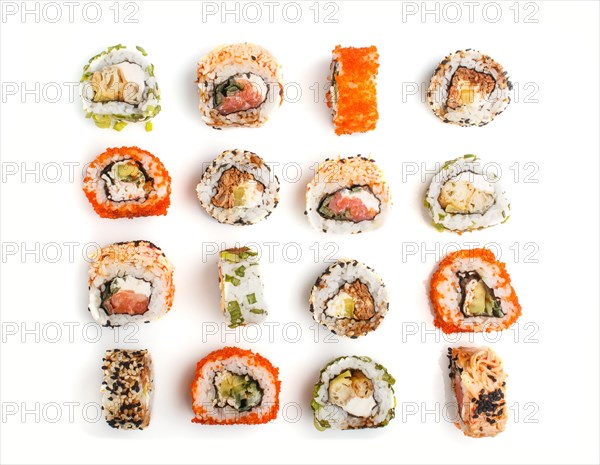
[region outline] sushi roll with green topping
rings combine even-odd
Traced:
[[[441,230],[446,229],[460,233],[490,227],[505,222],[510,216],[510,205],[497,176],[486,171],[475,155],[465,155],[457,159],[446,162],[432,180],[427,193],[424,203],[431,215],[434,226]]]
[[[346,430],[351,429],[374,428],[386,426],[395,414],[394,410],[396,402],[394,395],[393,387],[395,380],[382,365],[375,363],[370,357],[344,356],[334,360],[322,369],[317,383],[314,387],[311,406],[314,412],[314,423],[317,429],[322,431],[326,429]]]
[[[111,47],[90,59],[88,64],[84,65],[83,73],[80,83],[80,92],[86,117],[91,118],[98,127],[105,128],[111,127],[116,130],[120,131],[129,123],[146,122],[146,130],[152,130],[152,124],[149,120],[160,112],[160,93],[154,73],[154,65],[148,63],[145,57],[148,53],[138,45],[134,51],[120,44]]]
[[[242,325],[260,323],[266,319],[268,313],[265,305],[258,261],[257,252],[248,247],[232,248],[221,251],[219,257],[219,279],[221,291],[221,308],[229,327],[234,328]]]

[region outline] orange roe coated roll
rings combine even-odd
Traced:
[[[259,354],[235,347],[226,347],[219,350],[213,351],[197,363],[195,378],[191,385],[192,407],[196,416],[192,419],[193,423],[216,425],[247,424],[251,425],[258,424],[263,424],[275,419],[279,408],[279,395],[281,384],[278,378],[279,370],[271,364],[271,362]],[[256,367],[267,374],[274,390],[274,399],[265,407],[261,407],[259,411],[252,411],[246,414],[227,417],[215,417],[209,411],[210,401],[199,396],[199,392],[202,392],[202,383],[208,382],[206,375],[214,370],[227,369],[227,362],[232,359],[243,360],[244,365],[251,367]]]
[[[171,179],[166,169],[160,160],[149,152],[135,146],[131,147],[109,148],[100,155],[88,166],[83,189],[86,196],[98,215],[103,218],[127,218],[166,215],[170,205]],[[109,164],[124,160],[130,160],[138,163],[143,166],[152,179],[152,189],[146,198],[142,201],[125,201],[115,202],[107,197],[104,186],[106,181],[102,179],[102,172]]]
[[[447,255],[439,264],[431,279],[430,290],[430,301],[434,311],[434,325],[447,334],[459,332],[488,332],[502,330],[511,326],[521,316],[521,308],[504,263],[497,261],[495,256],[490,250],[482,248],[460,250]],[[501,318],[491,319],[486,323],[476,322],[472,324],[465,324],[466,319],[461,315],[460,311],[448,305],[448,293],[453,292],[453,284],[449,279],[448,274],[454,274],[460,267],[460,263],[467,263],[472,264],[481,263],[493,270],[496,283],[495,289],[502,288],[502,295],[503,307],[511,310]]]
[[[332,87],[337,86],[337,103],[331,89],[327,94],[327,104],[333,111],[333,121],[337,135],[369,131],[375,129],[378,119],[376,81],[379,65],[379,55],[375,46],[361,48],[345,47],[337,45],[333,51],[332,72]]]

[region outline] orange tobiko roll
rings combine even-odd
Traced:
[[[161,161],[155,156],[148,152],[137,147],[123,147],[119,148],[110,148],[100,155],[88,166],[83,188],[84,192],[97,214],[104,218],[127,218],[165,215],[170,204],[171,178]]]
[[[468,332],[487,332],[503,330],[512,325],[521,315],[521,307],[512,285],[504,263],[498,261],[490,250],[483,248],[461,250],[448,254],[439,264],[431,279],[430,298],[435,315],[433,323],[445,333]]]
[[[330,69],[332,74],[328,77],[332,84],[326,96],[328,106],[332,109],[334,126],[337,135],[369,131],[375,129],[379,117],[377,107],[376,78],[379,66],[379,55],[375,46],[359,48],[349,47],[342,47],[338,44],[333,51],[333,56]]]
[[[275,419],[279,408],[280,382],[278,378],[278,368],[274,367],[267,359],[251,351],[232,347],[226,347],[209,354],[197,363],[195,378],[191,385],[192,405],[195,416],[191,421],[195,423],[219,425],[240,424],[263,424]]]

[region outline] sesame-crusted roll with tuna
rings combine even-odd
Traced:
[[[97,251],[90,266],[89,275],[89,301],[88,308],[93,318],[102,326],[119,326],[129,323],[148,323],[161,317],[170,310],[174,298],[173,267],[162,251],[152,243],[145,241],[133,241],[113,244]]]
[[[512,85],[508,78],[507,73],[501,65],[488,56],[474,50],[469,49],[458,51],[447,56],[437,67],[431,79],[428,91],[428,100],[431,108],[437,117],[444,122],[464,126],[484,126],[505,110],[510,102],[510,97]]]
[[[310,309],[315,320],[334,333],[340,335],[355,338],[365,335],[377,328],[387,313],[389,305],[389,300],[385,284],[373,269],[355,260],[341,259],[330,266],[316,281],[310,296]]]
[[[83,187],[85,194],[98,215],[104,218],[128,218],[159,215],[166,215],[170,203],[171,179],[166,169],[160,160],[150,153],[137,147],[122,147],[120,148],[110,148],[100,155],[88,166]]]
[[[461,250],[451,253],[441,260],[431,279],[430,290],[430,299],[435,315],[434,324],[446,333],[467,332],[487,332],[503,330],[512,325],[521,316],[521,307],[512,285],[504,263],[498,261],[490,250],[483,248]]]
[[[448,348],[448,352],[451,386],[458,405],[458,420],[455,424],[467,436],[476,438],[483,437],[492,437],[504,431],[508,417],[508,410],[505,399],[506,374],[504,372],[502,362],[492,349],[485,347],[457,347],[459,348]]]
[[[119,429],[144,429],[149,425],[151,416],[151,395],[153,388],[152,361],[149,352],[145,350],[125,350],[116,349],[107,350],[103,359],[103,380],[101,388],[103,395],[102,401],[105,418],[109,426]]]
[[[279,182],[277,176],[273,174],[269,166],[256,154],[252,152],[234,149],[225,151],[214,160],[206,169],[200,182],[197,186],[197,195],[201,205],[213,218],[222,223],[240,225],[254,224],[268,217],[277,205],[279,200]]]
[[[351,234],[364,232],[375,229],[382,225],[388,215],[391,204],[391,199],[388,187],[382,172],[372,159],[358,156],[331,160],[327,159],[318,166],[314,177],[307,186],[306,199],[306,214],[310,222],[316,229],[327,232]]]
[[[257,45],[246,43],[241,43],[218,47],[199,60],[197,72],[200,103],[199,107],[205,124],[215,128],[230,127],[258,127],[264,124],[270,116],[283,102],[283,88],[281,67],[275,58],[265,49]]]

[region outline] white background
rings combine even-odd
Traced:
[[[497,8],[481,1],[470,23],[468,5],[457,3],[463,18],[452,24],[458,10],[438,4],[440,15],[421,18],[421,1],[403,7],[420,11],[403,19],[400,2],[338,2],[337,23],[324,23],[325,5],[319,5],[319,22],[304,2],[300,21],[291,24],[296,10],[277,7],[271,23],[264,3],[262,20],[253,24],[254,10],[241,17],[213,15],[203,21],[201,2],[137,2],[136,24],[124,23],[125,5],[117,5],[120,20],[115,23],[113,2],[102,3],[100,21],[92,23],[96,10],[76,7],[72,22],[63,3],[61,20],[52,24],[57,11],[46,9],[46,17],[5,15],[1,24],[1,65],[2,241],[1,460],[5,463],[75,463],[378,462],[499,463],[599,462],[598,441],[598,2],[500,3],[501,18],[492,24]],[[87,263],[83,257],[84,244],[146,239],[160,246],[175,265],[176,300],[170,314],[136,332],[104,329],[99,341],[87,311]],[[517,325],[493,340],[480,335],[451,339],[434,330],[427,295],[428,280],[441,253],[456,245],[492,243],[506,263],[524,311]],[[216,45],[245,40],[267,47],[282,63],[286,82],[298,83],[303,93],[298,102],[286,102],[264,128],[215,131],[201,123],[194,82],[196,61]],[[281,369],[281,404],[289,407],[271,424],[254,427],[214,427],[193,425],[189,388],[197,360],[226,344],[257,350]],[[371,154],[387,175],[394,201],[392,215],[381,230],[353,237],[330,236],[312,229],[303,215],[304,191],[314,163],[335,155]],[[79,98],[68,97],[69,83],[78,81],[87,58],[116,43],[145,46],[161,86],[163,107],[150,134],[130,125],[121,132],[98,129],[82,115]],[[506,67],[518,93],[506,112],[484,128],[460,128],[437,121],[419,95],[406,95],[407,84],[427,82],[437,63],[450,51],[471,47],[484,51]],[[312,426],[311,391],[321,366],[343,354],[369,355],[386,366],[396,378],[397,416],[386,429],[320,433]],[[461,236],[437,232],[430,224],[421,202],[436,163],[470,152],[499,165],[514,215],[505,225]],[[97,217],[81,192],[82,167],[108,147],[136,144],[160,157],[173,177],[172,205],[167,216],[132,220],[108,220]],[[391,292],[390,313],[376,332],[357,340],[325,340],[326,332],[313,329],[307,302],[312,282],[326,268],[325,254],[333,250],[335,257],[353,257],[376,268]],[[506,364],[510,418],[505,432],[494,439],[467,439],[446,418],[446,347],[462,344],[490,344]],[[280,204],[269,219],[255,226],[237,227],[217,224],[199,207],[194,190],[204,164],[231,147],[252,150],[273,164],[282,184]],[[324,102],[315,100],[311,85],[324,86],[332,48],[339,43],[346,46],[377,45],[381,56],[378,90],[380,118],[377,130],[363,135],[336,137]],[[103,421],[86,421],[85,404],[100,402],[101,358],[106,348],[149,348],[155,363],[155,398],[151,426],[144,432],[113,431]],[[202,253],[215,244],[231,246],[237,243],[258,242],[273,331],[272,342],[266,328],[256,343],[250,330],[236,343],[235,332],[206,335],[221,323],[215,254]],[[297,243],[302,257],[292,264],[297,246],[287,246],[288,261],[282,253],[285,243]],[[292,161],[303,169],[296,183],[294,167],[282,168]],[[40,178],[22,172],[38,163]],[[76,163],[73,181],[64,163]],[[270,260],[268,242],[278,243]],[[40,85],[38,95],[21,93]],[[39,255],[21,253],[39,247]],[[76,242],[70,258],[68,242]]]

